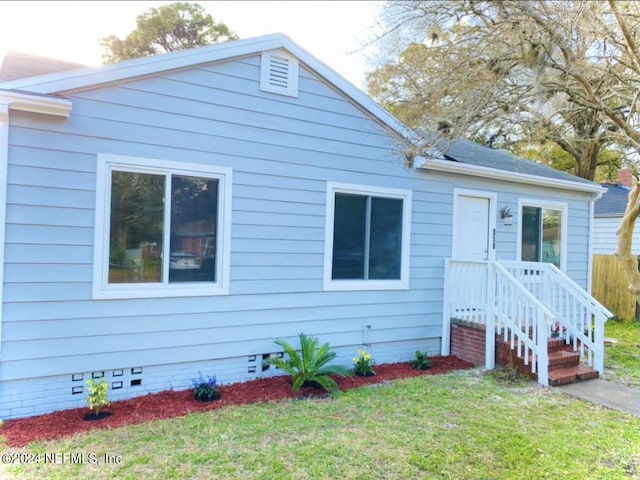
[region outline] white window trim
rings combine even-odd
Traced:
[[[409,290],[409,278],[411,231],[412,191],[405,190],[350,184],[331,182],[327,182],[327,190],[325,224],[325,241],[323,287],[325,291],[379,290]],[[401,257],[401,272],[399,280],[332,280],[333,239],[335,204],[335,193],[342,193],[399,199],[403,200],[403,207]]]
[[[96,181],[96,205],[94,246],[93,299],[157,298],[224,295],[229,294],[230,248],[231,230],[231,202],[232,170],[224,167],[213,167],[206,165],[98,153]],[[108,284],[109,237],[110,223],[109,219],[111,194],[110,179],[113,170],[166,175],[171,174],[194,176],[204,176],[217,179],[219,183],[218,225],[216,235],[218,254],[216,261],[216,282],[209,282],[112,284]]]
[[[517,224],[516,260],[521,262],[522,250],[522,231],[523,207],[525,206],[546,209],[560,210],[562,226],[561,231],[561,255],[560,270],[566,272],[568,249],[568,204],[565,202],[560,202],[548,200],[522,198],[518,200],[518,208],[519,220]]]

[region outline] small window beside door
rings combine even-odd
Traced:
[[[521,260],[526,261],[552,263],[560,269],[563,262],[563,239],[565,234],[564,215],[564,208],[529,205],[522,205],[521,226]]]

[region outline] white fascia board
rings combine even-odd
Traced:
[[[0,89],[9,89],[22,90],[42,94],[62,93],[151,75],[166,71],[191,67],[201,64],[227,60],[271,50],[283,49],[296,56],[301,63],[322,77],[367,112],[411,143],[419,143],[419,137],[364,93],[332,69],[283,34],[278,33],[269,35],[191,49],[182,51],[130,60],[95,68],[88,68],[45,75],[12,81],[0,84]]]
[[[351,83],[334,70],[308,52],[300,46],[289,40],[290,44],[284,47],[301,60],[306,66],[325,79],[332,85],[369,113],[413,144],[419,144],[421,139],[416,133],[409,129],[391,114],[358,88]]]
[[[68,117],[72,107],[72,103],[68,99],[25,93],[0,90],[0,105],[6,105],[9,109],[14,110],[52,115],[57,116]]]
[[[508,171],[445,160],[433,159],[427,159],[423,157],[416,157],[415,164],[415,168],[423,170],[428,170],[472,176],[535,185],[553,188],[560,188],[566,190],[586,192],[593,194],[596,201],[607,189],[595,183],[592,185],[570,181]]]
[[[264,50],[275,49],[290,41],[284,34],[274,34],[265,36],[230,42],[164,54],[124,61],[99,67],[68,71],[16,80],[11,82],[0,83],[0,88],[23,90],[43,94],[59,93],[153,74],[165,71],[183,68],[251,54]]]

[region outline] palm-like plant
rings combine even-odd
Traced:
[[[307,336],[301,333],[299,337],[300,343],[300,354],[287,340],[279,339],[274,342],[282,347],[288,358],[277,358],[271,357],[265,361],[269,364],[292,376],[292,390],[296,393],[302,386],[314,383],[318,384],[328,392],[335,392],[338,388],[336,383],[329,375],[351,376],[351,369],[336,365],[326,365],[337,356],[331,351],[328,342],[318,347],[318,340]]]

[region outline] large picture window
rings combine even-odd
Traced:
[[[328,192],[325,274],[325,288],[331,290],[366,289],[397,289],[408,288],[408,272],[411,196],[410,191],[361,187],[352,185],[338,184],[330,184]]]
[[[542,262],[551,263],[559,268],[563,268],[565,248],[564,243],[565,229],[564,212],[565,208],[561,205],[521,205],[521,253],[520,257],[522,261]]]
[[[98,298],[110,298],[227,294],[230,193],[230,171],[193,165],[109,156],[101,156],[97,193],[98,200],[96,226],[96,260],[94,280],[94,295]]]

